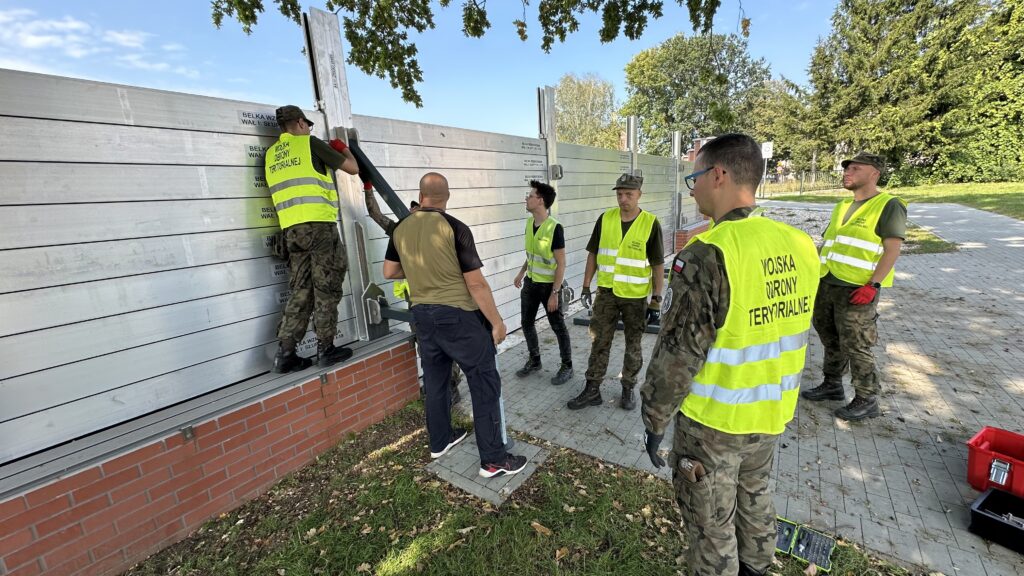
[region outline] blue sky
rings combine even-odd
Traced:
[[[226,20],[220,31],[212,26],[207,0],[150,1],[128,0],[94,0],[89,3],[51,0],[0,0],[0,67],[273,104],[293,103],[312,108],[310,81],[300,28],[277,13],[272,0],[264,0],[267,11],[248,37],[234,20]],[[418,87],[425,103],[421,109],[405,103],[387,81],[370,77],[348,65],[347,70],[353,112],[363,114],[528,136],[537,136],[536,87],[556,84],[564,73],[596,73],[615,85],[620,100],[625,98],[624,67],[637,52],[656,45],[678,32],[692,33],[686,11],[671,0],[665,2],[665,17],[652,23],[638,41],[622,39],[602,45],[597,38],[599,18],[590,16],[581,22],[580,30],[546,54],[540,49],[535,1],[527,15],[531,36],[524,44],[516,35],[511,21],[522,16],[521,2],[511,0],[489,2],[491,28],[483,39],[468,39],[461,34],[461,2],[457,0],[448,9],[435,8],[437,27],[416,38],[425,81]],[[810,55],[819,37],[827,35],[836,0],[747,0],[742,4],[751,23],[749,45],[752,56],[765,58],[774,73],[804,84]],[[716,32],[737,32],[740,2],[723,0],[715,25]],[[302,6],[324,8],[321,2],[302,2]]]

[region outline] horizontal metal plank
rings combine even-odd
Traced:
[[[276,121],[275,106],[107,83],[8,70],[0,70],[0,98],[4,115],[101,123],[157,127],[244,134],[276,135],[280,132]],[[322,114],[308,109],[305,114],[319,127],[323,125]]]
[[[539,153],[515,154],[507,152],[495,152],[484,150],[473,150],[367,142],[362,144],[363,150],[371,160],[383,159],[382,164],[391,167],[409,167],[422,168],[424,172],[432,170],[443,173],[448,169],[488,169],[546,171],[547,157]]]
[[[531,180],[546,181],[544,168],[512,170],[504,170],[481,168],[446,168],[436,170],[445,176],[453,190],[462,189],[498,188],[524,186]],[[419,181],[425,173],[432,170],[418,167],[401,167],[383,164],[386,159],[371,158],[385,179],[394,189],[404,191],[400,195],[407,201],[417,198]]]
[[[561,163],[566,159],[577,159],[600,160],[616,163],[621,163],[630,164],[632,153],[628,151],[622,151],[574,144],[562,142],[558,142],[556,149],[558,161]]]
[[[230,167],[88,164],[29,162],[0,162],[0,182],[4,182],[4,193],[0,198],[0,205],[43,204],[59,204],[83,202],[102,202],[223,198],[269,197],[270,193],[266,183],[262,165]]]
[[[0,278],[0,293],[84,282],[269,256],[268,239],[280,229],[275,225],[271,227],[177,236],[170,236],[35,248],[14,249],[0,252],[0,269],[5,272]]]
[[[269,198],[240,198],[154,202],[116,202],[112,203],[29,206],[0,206],[0,219],[5,223],[6,233],[0,239],[0,249],[23,248],[140,238],[278,226],[277,214]]]
[[[453,127],[359,115],[353,115],[353,123],[358,130],[360,143],[384,143],[457,149],[480,150],[518,154],[546,155],[545,141],[541,139],[472,130]]]
[[[36,162],[41,160],[41,149],[50,157],[58,158],[63,162],[125,164],[149,164],[263,166],[266,149],[275,142],[276,138],[261,136],[225,134],[130,126],[121,126],[29,118],[0,117],[0,161]]]
[[[624,162],[613,162],[602,160],[574,159],[567,158],[559,160],[559,164],[563,166],[563,179],[568,179],[576,174],[582,174],[593,173],[614,175],[610,182],[612,185],[619,174],[631,172],[631,166],[628,161]]]

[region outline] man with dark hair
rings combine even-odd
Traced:
[[[372,181],[367,181],[363,183],[364,197],[369,217],[384,230],[387,236],[391,238],[398,222],[386,217],[382,212],[374,196]],[[451,404],[457,404],[461,398],[458,386],[462,375],[457,363],[453,362],[451,376]],[[396,280],[393,284],[393,292],[396,297],[403,298],[411,309],[411,302],[408,282],[404,280]],[[413,199],[410,203],[410,212],[419,209],[420,204]],[[409,322],[410,329],[415,337],[416,331],[414,322]]]
[[[347,269],[347,256],[338,231],[339,201],[331,171],[340,170],[353,175],[358,173],[358,164],[342,140],[332,140],[330,145],[310,134],[313,124],[297,106],[289,105],[276,109],[276,117],[282,132],[277,142],[266,151],[265,173],[289,255],[290,285],[291,293],[278,329],[279,347],[274,361],[273,372],[282,373],[304,369],[311,365],[311,361],[297,355],[296,346],[305,333],[311,312],[318,341],[318,363],[322,368],[347,359],[353,354],[351,349],[334,345],[337,328],[338,308],[342,295],[343,280]]]
[[[506,338],[506,327],[497,309],[469,228],[464,223],[445,213],[450,194],[447,180],[439,173],[428,173],[420,179],[419,209],[398,224],[389,242],[383,265],[383,276],[390,279],[407,279],[411,289],[412,311],[416,322],[423,373],[427,427],[432,458],[439,458],[466,437],[466,430],[452,428],[448,381],[453,361],[458,363],[466,375],[473,407],[474,428],[480,456],[479,476],[486,478],[517,473],[525,468],[528,459],[506,452],[500,403],[501,381],[496,365],[496,346]]]
[[[862,152],[843,162],[843,187],[853,192],[853,198],[839,202],[833,210],[821,251],[821,279],[814,312],[813,323],[824,348],[824,381],[820,386],[804,391],[801,396],[809,400],[846,400],[841,377],[848,365],[855,396],[849,404],[836,410],[835,415],[843,420],[856,421],[882,415],[876,398],[880,388],[879,377],[871,347],[877,342],[877,303],[881,287],[892,287],[895,265],[905,235],[907,208],[903,200],[877,189],[877,183],[885,166],[879,155]]]
[[[516,372],[517,376],[524,377],[541,369],[540,348],[535,324],[538,307],[544,303],[547,318],[557,339],[561,358],[561,365],[557,373],[551,380],[552,385],[565,384],[573,375],[570,340],[559,301],[559,294],[566,269],[564,232],[562,226],[549,212],[557,194],[552,186],[536,181],[530,181],[530,190],[526,197],[526,210],[531,214],[526,223],[525,236],[527,259],[514,280],[514,285],[521,289],[521,312],[522,326],[530,357],[524,366]]]
[[[675,433],[670,459],[676,498],[688,537],[690,570],[703,576],[762,576],[772,564],[776,539],[775,513],[770,481],[776,442],[795,412],[818,276],[818,259],[813,240],[804,232],[760,216],[754,200],[762,160],[759,145],[747,135],[729,134],[711,141],[699,150],[694,172],[684,179],[701,212],[714,219],[716,226],[692,239],[673,261],[671,282],[663,306],[665,313],[641,393],[646,452],[655,468],[666,464],[657,452],[669,420],[675,418]]]
[[[620,408],[630,411],[636,407],[634,390],[637,376],[642,366],[641,340],[647,323],[657,323],[662,299],[664,251],[661,226],[655,216],[639,207],[643,177],[622,173],[613,188],[616,193],[618,207],[607,211],[598,219],[587,247],[588,252],[581,295],[584,306],[593,308],[590,327],[592,342],[584,390],[567,404],[569,409],[576,410],[602,404],[600,386],[606,373],[612,341],[620,318],[623,322],[626,347],[622,369]],[[590,285],[596,271],[598,287],[596,300],[591,296]]]

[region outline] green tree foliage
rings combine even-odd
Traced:
[[[349,46],[348,62],[368,74],[389,79],[392,87],[400,90],[405,101],[422,107],[422,100],[416,85],[424,80],[417,58],[418,50],[409,33],[420,33],[435,27],[431,0],[325,0],[327,11],[342,12],[343,33]],[[539,0],[537,5],[542,49],[548,53],[556,40],[562,42],[579,28],[579,17],[588,12],[600,14],[602,19],[599,35],[602,42],[611,42],[621,34],[634,41],[641,36],[651,18],[657,19],[663,16],[663,0]],[[236,19],[248,35],[264,11],[263,0],[210,0],[213,24],[219,28],[225,17]],[[467,37],[481,38],[491,26],[487,10],[487,0],[462,0],[463,32]],[[721,0],[675,0],[681,7],[685,2],[694,31],[708,32]],[[280,14],[301,24],[301,7],[298,0],[274,0]],[[525,13],[530,0],[521,0],[524,16],[511,22],[522,41],[529,39]],[[452,0],[438,0],[441,8],[448,8]],[[743,27],[745,34],[750,21],[744,18]]]
[[[773,158],[767,167],[772,168],[778,161],[789,160],[792,170],[810,170],[815,168],[812,163],[822,145],[814,138],[813,124],[808,121],[810,113],[810,99],[806,90],[792,82],[784,78],[777,80],[770,80],[754,90],[752,121],[750,125],[750,134],[760,142],[771,141],[775,144]]]
[[[769,68],[763,59],[754,60],[750,57],[745,40],[735,35],[707,35],[688,37],[679,34],[657,46],[638,53],[626,66],[628,100],[621,111],[622,115],[636,115],[639,121],[640,145],[644,152],[663,155],[670,153],[672,131],[681,130],[684,142],[693,137],[713,135],[731,131],[751,132],[753,125],[753,114],[760,87],[770,78]]]
[[[809,69],[812,88],[811,105],[804,119],[805,133],[835,159],[867,148],[887,156],[895,183],[904,184],[925,181],[992,180],[1021,177],[1022,101],[1022,0],[841,0],[833,17],[833,30],[815,49]]]
[[[618,117],[613,85],[596,74],[588,74],[581,77],[573,74],[565,74],[560,80],[555,92],[555,101],[557,117],[557,135],[559,141],[583,145],[613,149],[620,149],[620,133],[623,129],[622,123]]]

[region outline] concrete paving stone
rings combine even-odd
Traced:
[[[1018,566],[1012,563],[997,559],[981,556],[981,561],[986,572],[986,576],[1019,576],[1024,575],[1024,571]]]
[[[870,495],[875,495],[887,497],[889,496],[889,491],[888,486],[883,475],[879,474],[864,474],[864,481],[866,492]]]
[[[907,477],[903,466],[883,466],[881,472],[885,480],[887,488],[891,491],[896,490],[909,493],[913,491],[911,484]]]
[[[916,565],[924,565],[924,560],[918,540],[913,532],[909,532],[902,530],[895,530],[889,529],[889,535],[893,552],[893,556],[903,562],[907,562]]]
[[[954,568],[956,574],[966,575],[981,574],[985,573],[985,569],[981,561],[981,557],[977,553],[960,550],[954,547],[949,547],[948,552],[951,558]]]
[[[887,526],[869,519],[862,518],[863,541],[866,546],[875,551],[890,556],[895,556],[892,540],[889,535],[889,530]]]
[[[922,565],[928,569],[934,571],[938,571],[950,576],[956,574],[952,559],[949,553],[949,548],[947,545],[919,538],[918,540],[920,549],[922,554]]]
[[[806,497],[790,496],[787,503],[787,514],[786,518],[798,523],[806,523],[811,521],[811,507],[809,502]]]
[[[812,502],[811,505],[811,512],[810,525],[816,529],[822,531],[829,533],[834,533],[836,529],[836,511],[834,508]]]
[[[861,516],[848,513],[842,510],[836,510],[836,534],[847,541],[863,543],[864,540],[861,523]]]

